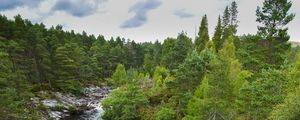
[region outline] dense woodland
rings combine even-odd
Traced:
[[[286,25],[296,16],[288,11],[293,4],[287,0],[265,0],[263,6],[258,7],[256,11],[258,25],[258,32],[254,35],[237,36],[238,18],[238,7],[235,1],[227,6],[216,24],[213,36],[208,35],[208,16],[204,15],[201,21],[198,35],[194,40],[181,31],[176,38],[167,38],[163,41],[138,43],[133,40],[121,38],[121,37],[106,39],[101,35],[89,35],[85,32],[79,33],[72,31],[64,31],[60,25],[48,29],[41,23],[33,23],[19,15],[12,21],[1,14],[0,19],[0,118],[9,119],[39,119],[38,108],[32,108],[27,104],[31,97],[37,96],[37,92],[42,90],[51,91],[70,92],[77,95],[81,94],[81,89],[85,86],[93,84],[104,86],[112,86],[115,90],[103,101],[104,114],[102,119],[109,120],[175,120],[179,119],[190,120],[296,120],[300,118],[300,47],[292,47],[289,41],[288,29]]]

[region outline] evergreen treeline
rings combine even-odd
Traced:
[[[287,0],[265,0],[262,7],[256,9],[257,21],[260,25],[257,34],[240,36],[236,35],[239,21],[237,20],[238,8],[236,1],[226,7],[223,14],[219,16],[213,36],[210,38],[208,30],[208,15],[203,15],[198,35],[194,41],[183,32],[179,33],[177,38],[166,38],[163,43],[158,42],[152,43],[138,43],[118,37],[114,39],[107,40],[102,36],[95,37],[86,33],[79,34],[62,30],[62,26],[51,27],[47,30],[43,24],[34,24],[17,16],[13,20],[9,20],[4,16],[0,16],[0,88],[0,117],[10,119],[38,119],[38,111],[26,104],[32,96],[36,96],[36,92],[42,90],[69,92],[80,95],[82,86],[89,84],[111,85],[115,89],[103,102],[104,113],[103,118],[109,120],[135,120],[139,119],[160,120],[175,120],[179,119],[194,120],[261,120],[265,119],[280,120],[293,120],[300,119],[300,47],[292,48],[289,42],[288,28],[285,26],[294,19],[294,14],[289,13],[292,3]]]

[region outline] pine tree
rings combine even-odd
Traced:
[[[179,64],[181,64],[185,59],[192,48],[192,42],[191,38],[189,38],[186,34],[186,33],[181,32],[183,33],[180,33],[177,37],[174,47],[171,52],[170,54],[170,58],[168,62],[170,62],[171,66],[170,64],[170,69],[174,69],[178,68]]]
[[[152,75],[153,71],[153,62],[150,54],[148,53],[146,53],[144,59],[144,63],[143,67],[145,70],[146,74],[148,74]]]
[[[217,51],[221,49],[224,41],[222,39],[222,25],[220,15],[218,18],[217,26],[216,26],[214,35],[212,39],[213,42],[216,50]]]
[[[53,78],[53,74],[51,71],[51,62],[50,53],[47,48],[47,42],[44,37],[45,37],[45,26],[41,24],[40,26],[35,25],[34,27],[34,31],[36,35],[36,44],[33,49],[34,58],[38,72],[39,76],[40,83],[48,83],[51,88],[51,81]]]
[[[101,78],[103,78],[110,77],[112,74],[114,69],[111,66],[113,61],[109,60],[111,59],[110,52],[111,48],[112,49],[110,44],[108,42],[104,42],[106,43],[100,47],[99,51],[95,51],[97,55],[98,64],[100,64],[99,67],[100,65],[102,69],[101,72]]]
[[[223,14],[222,19],[223,20],[222,23],[222,28],[224,29],[230,25],[230,13],[229,8],[227,5],[226,7]]]
[[[172,49],[173,49],[175,45],[176,39],[172,38],[168,38],[166,39],[165,39],[163,44],[162,47],[162,57],[160,63],[161,64],[165,67],[169,68],[171,64],[170,60],[171,61],[172,60],[171,55]]]
[[[0,62],[0,84],[1,88],[8,87],[8,86],[13,84],[11,78],[12,80],[12,64],[10,58],[9,60],[9,55],[4,48],[5,48],[5,43],[1,41],[3,40],[1,38],[0,45],[0,59],[1,57]]]
[[[198,37],[196,38],[195,45],[198,51],[200,52],[204,49],[206,44],[209,40],[208,26],[207,15],[204,15],[202,18],[201,24],[199,30]]]
[[[76,61],[73,59],[72,59],[70,55],[72,54],[72,49],[70,45],[71,44],[66,44],[66,45],[59,47],[56,49],[56,53],[55,57],[57,65],[57,70],[56,74],[58,78],[58,80],[75,80],[75,76],[74,75],[77,68]]]
[[[80,76],[80,72],[79,74],[80,68],[80,62],[81,56],[75,51],[76,47],[69,43],[66,44],[57,48],[55,52],[56,53],[55,56],[56,67],[55,74],[56,78],[53,85],[55,89],[66,92],[72,92],[73,94],[77,94],[77,95],[81,93]]]
[[[258,7],[256,12],[257,20],[255,20],[263,25],[259,26],[258,27],[258,34],[264,38],[263,45],[263,47],[268,48],[264,51],[266,55],[266,63],[278,68],[281,64],[282,65],[287,56],[286,55],[287,51],[290,50],[290,44],[287,42],[290,38],[287,32],[288,28],[286,26],[288,23],[292,21],[295,16],[295,14],[290,14],[289,11],[292,5],[292,2],[287,0],[265,0],[262,8]]]
[[[160,65],[160,63],[162,56],[162,46],[160,42],[159,41],[155,41],[154,45],[153,62],[154,66]]]
[[[115,46],[116,47],[110,49],[109,58],[109,62],[110,60],[111,65],[109,69],[113,70],[114,69],[116,68],[118,64],[126,64],[126,58],[125,60],[126,56],[124,55],[126,55],[123,49],[120,45],[119,45]]]
[[[232,35],[236,34],[238,25],[239,20],[238,22],[237,18],[238,12],[237,8],[237,4],[234,0],[231,4],[231,6],[229,10],[230,10],[231,20],[230,19],[230,24],[231,32],[234,34]]]
[[[116,87],[120,86],[126,83],[127,77],[125,68],[122,64],[118,64],[118,65],[115,71],[112,76],[113,81],[114,80],[113,84],[114,83]]]
[[[93,78],[97,80],[101,79],[102,76],[104,76],[103,70],[103,66],[101,65],[101,57],[102,57],[100,53],[102,52],[101,50],[101,46],[100,46],[102,42],[103,41],[98,40],[96,41],[92,44],[92,45],[90,49],[91,59],[91,64],[92,68]],[[104,61],[104,60],[102,61],[103,63]]]
[[[187,34],[183,32],[178,34],[177,39],[168,38],[165,42],[164,41],[162,53],[163,57],[161,61],[161,64],[168,69],[173,70],[178,68],[179,64],[181,64],[184,60],[190,51],[191,51],[192,47],[192,42],[191,38],[190,38],[186,35]]]
[[[222,30],[223,28],[222,40],[224,40],[228,38],[230,36],[235,36],[235,35],[237,31],[238,23],[239,21],[237,19],[238,12],[237,7],[237,5],[235,1],[232,2],[230,7],[227,6],[225,10],[224,11],[223,15]]]
[[[223,14],[223,20],[222,25],[223,23],[222,28],[223,29],[222,40],[224,41],[231,35],[230,22],[230,14],[228,6],[227,6]]]

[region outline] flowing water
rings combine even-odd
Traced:
[[[89,103],[88,106],[94,109],[87,110],[79,114],[74,114],[69,116],[65,118],[62,119],[65,120],[102,120],[101,116],[103,115],[104,111],[101,104],[102,100],[108,95],[111,89],[110,87],[102,89],[98,87],[90,87],[92,88],[87,88],[87,90],[86,95],[90,97],[88,98],[91,98]]]
[[[85,111],[81,114],[72,115],[66,118],[63,119],[65,120],[102,120],[102,118],[101,117],[104,112],[102,108],[101,103],[95,108],[87,111]]]

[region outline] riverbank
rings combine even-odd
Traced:
[[[101,115],[103,111],[101,107],[101,101],[110,93],[111,89],[110,87],[103,87],[101,88],[97,86],[90,86],[83,89],[83,95],[79,96],[76,96],[70,93],[65,94],[58,92],[51,92],[41,91],[37,94],[44,97],[37,97],[31,98],[31,105],[40,110],[41,115],[42,119],[46,120],[50,118],[50,119],[59,120],[63,119],[66,120],[96,120],[101,117]]]

